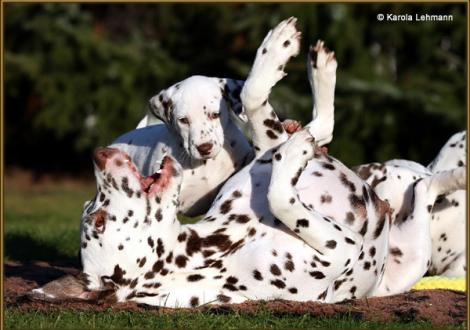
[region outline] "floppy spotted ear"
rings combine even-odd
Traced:
[[[173,113],[174,105],[170,96],[169,92],[166,90],[162,90],[156,95],[151,98],[148,103],[147,126],[156,123],[160,120],[167,124],[171,122]]]
[[[247,122],[248,119],[246,115],[240,98],[240,94],[242,90],[243,86],[245,82],[241,80],[237,80],[226,78],[219,78],[218,81],[221,87],[222,96],[230,106],[232,110],[243,122]]]

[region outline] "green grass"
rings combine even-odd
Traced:
[[[5,247],[5,260],[10,261],[43,260],[48,261],[61,260],[75,258],[79,250],[79,231],[80,217],[84,201],[88,200],[94,196],[94,185],[59,184],[58,186],[38,186],[31,190],[22,189],[13,183],[6,185],[4,200],[4,217],[5,221],[4,225],[5,231],[4,239]]]
[[[267,312],[253,316],[236,314],[226,315],[215,314],[207,312],[180,312],[159,315],[144,313],[115,311],[109,310],[105,312],[53,312],[48,314],[32,312],[24,313],[8,309],[6,313],[6,319],[5,328],[18,329],[30,328],[33,324],[36,329],[52,329],[56,328],[63,329],[104,329],[130,328],[139,329],[147,328],[158,329],[240,329],[305,329],[309,328],[332,329],[342,328],[347,329],[447,329],[442,327],[433,327],[430,323],[424,322],[405,323],[399,322],[391,322],[387,323],[358,321],[348,317],[340,318],[315,318],[309,315],[298,316],[292,315],[277,316]]]

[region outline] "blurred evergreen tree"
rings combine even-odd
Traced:
[[[47,170],[58,169],[76,170],[90,167],[89,154],[96,145],[106,145],[119,135],[135,126],[144,113],[148,97],[188,76],[196,74],[244,79],[248,73],[257,48],[269,29],[286,17],[296,16],[303,35],[301,55],[291,61],[286,70],[290,74],[274,89],[273,102],[280,116],[308,121],[311,113],[311,97],[306,75],[306,57],[308,45],[321,38],[335,51],[339,64],[337,79],[335,136],[329,152],[349,165],[395,158],[405,158],[428,163],[451,134],[465,128],[466,72],[465,60],[466,20],[464,4],[304,4],[5,4],[5,127],[6,163]],[[453,14],[452,22],[382,22],[375,20],[378,13],[402,13]]]

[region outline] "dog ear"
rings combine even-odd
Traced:
[[[160,120],[167,124],[171,122],[174,105],[169,94],[166,90],[162,90],[156,95],[151,98],[148,103],[147,126],[156,123]]]
[[[223,97],[232,110],[243,122],[247,122],[248,119],[245,112],[240,98],[240,94],[244,85],[244,81],[240,80],[236,80],[227,78],[217,78],[221,88],[221,92]]]

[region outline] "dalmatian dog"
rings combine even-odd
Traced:
[[[182,165],[184,178],[181,191],[179,211],[190,216],[200,215],[206,212],[221,186],[232,174],[251,161],[253,154],[252,148],[233,118],[230,109],[241,118],[244,118],[239,95],[244,81],[199,76],[192,76],[160,92],[149,100],[149,113],[139,124],[138,128],[117,138],[111,145],[129,154],[143,175],[149,175],[154,173],[163,154],[169,153]],[[155,124],[158,117],[164,124]]]
[[[98,195],[84,210],[81,225],[81,251],[83,267],[83,290],[74,296],[84,299],[94,296],[93,292],[110,292],[109,299],[172,307],[195,307],[203,304],[236,303],[251,299],[285,299],[302,301],[311,300],[330,302],[373,295],[383,281],[388,252],[390,209],[361,178],[337,160],[326,154],[320,147],[331,140],[336,64],[334,53],[328,51],[321,41],[311,49],[310,61],[315,109],[313,122],[289,137],[268,101],[271,89],[285,74],[283,69],[289,58],[298,54],[300,34],[295,28],[296,19],[290,18],[269,32],[258,50],[251,72],[242,89],[241,98],[253,135],[255,159],[226,182],[205,217],[196,224],[182,225],[176,218],[183,179],[183,169],[172,155],[164,155],[155,173],[147,176],[141,174],[132,160],[124,151],[114,148],[97,149],[94,158]],[[34,292],[52,299],[54,294],[41,288]],[[325,88],[320,98],[317,89],[318,84]],[[325,121],[325,125],[319,125],[316,121]]]
[[[408,290],[420,278],[428,272],[433,275],[456,276],[464,276],[466,271],[465,254],[465,190],[466,185],[465,152],[465,133],[461,132],[453,136],[442,149],[436,159],[427,168],[415,162],[404,160],[391,160],[383,164],[377,163],[362,165],[355,169],[359,176],[368,182],[380,198],[388,202],[391,207],[392,224],[390,234],[390,257],[387,261],[385,279],[389,277],[397,280],[384,282],[377,291],[377,295],[386,295]]]
[[[466,186],[462,188],[452,193],[443,196],[439,196],[433,208],[431,219],[432,255],[431,266],[429,270],[430,275],[459,276],[466,276],[466,203],[467,199],[466,190]],[[466,132],[462,131],[453,135],[442,148],[436,158],[428,165],[428,169],[433,173],[438,173],[451,170],[455,168],[466,168]]]

